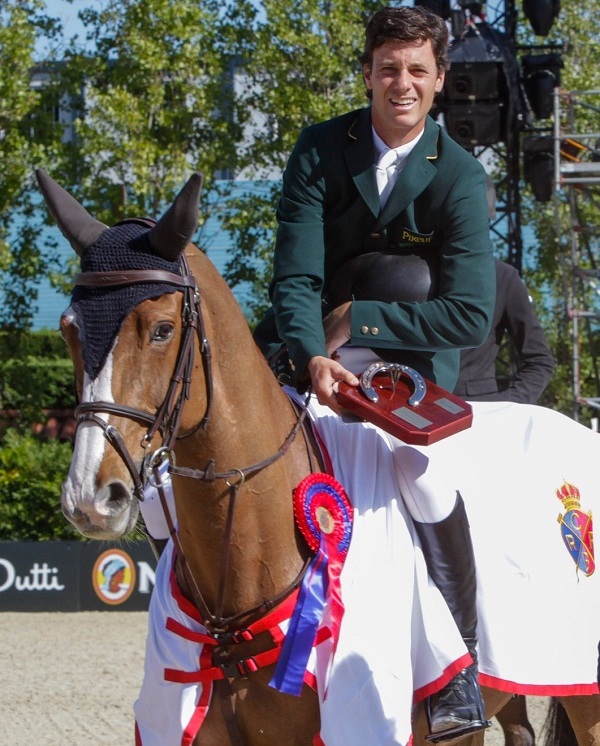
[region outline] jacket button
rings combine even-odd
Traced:
[[[363,326],[360,328],[360,332],[363,334],[367,334],[369,332],[369,328],[367,326]]]
[[[372,327],[370,331],[372,335],[376,336],[379,332],[379,329],[376,327]]]

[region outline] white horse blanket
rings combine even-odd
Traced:
[[[600,629],[600,573],[594,569],[592,515],[600,515],[600,436],[566,417],[541,407],[506,403],[474,404],[473,428],[430,446],[415,449],[433,464],[438,448],[452,449],[456,469],[448,477],[448,489],[461,491],[471,525],[478,572],[480,682],[509,692],[544,695],[597,694]],[[405,746],[411,738],[411,711],[415,700],[438,690],[469,658],[441,596],[428,578],[418,540],[402,502],[392,464],[390,440],[375,426],[342,420],[311,398],[308,409],[331,462],[334,476],[342,483],[354,506],[354,534],[341,576],[345,612],[332,668],[328,668],[329,639],[317,646],[311,659],[321,705],[321,738],[325,746]],[[199,633],[204,629],[178,605],[170,589],[170,549],[160,560],[150,609],[145,678],[135,709],[138,745],[191,744],[210,699],[210,685],[164,681],[164,669],[197,667],[203,643],[168,633],[165,620],[174,614],[182,624]],[[557,498],[557,491],[568,497],[568,503]]]

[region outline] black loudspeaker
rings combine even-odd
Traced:
[[[486,101],[501,98],[500,85],[500,77],[502,73],[501,64],[494,61],[483,61],[479,62],[452,62],[450,68],[446,74],[444,86],[444,93],[447,100],[451,102],[474,101]]]
[[[559,87],[561,82],[561,75],[560,71],[563,66],[563,59],[558,53],[539,55],[528,55],[523,57],[521,61],[523,80],[526,95],[535,116],[540,119],[550,118],[553,111],[553,94],[554,88]]]
[[[545,202],[550,201],[552,197],[554,174],[554,141],[552,137],[546,136],[532,136],[525,138],[523,144],[523,158],[524,178],[531,188],[536,201]]]
[[[477,103],[471,104],[450,103],[445,106],[444,113],[445,127],[452,138],[461,145],[467,147],[492,145],[504,141],[504,108],[502,104],[496,103]]]
[[[415,0],[414,3],[415,7],[424,7],[446,20],[450,17],[450,0]]]
[[[536,35],[543,36],[547,36],[556,18],[560,14],[561,4],[560,0],[523,0],[523,11]]]

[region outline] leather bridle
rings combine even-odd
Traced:
[[[165,398],[157,411],[153,413],[129,406],[103,401],[88,402],[78,405],[75,411],[78,426],[84,422],[92,422],[102,428],[107,439],[125,462],[134,484],[134,493],[139,500],[143,500],[144,472],[140,475],[118,430],[97,416],[99,412],[117,415],[150,424],[142,442],[143,448],[148,448],[158,431],[162,436],[161,448],[170,453],[176,439],[188,436],[201,427],[205,429],[209,420],[213,394],[211,349],[205,333],[200,307],[200,297],[194,276],[190,273],[183,256],[181,262],[182,275],[160,270],[138,270],[78,273],[74,278],[74,285],[90,287],[119,287],[136,283],[152,282],[176,286],[183,292],[182,319],[182,336],[176,364]],[[194,357],[194,337],[198,336],[207,387],[207,404],[205,413],[200,423],[193,431],[180,436],[178,432],[184,403],[189,396]]]
[[[299,574],[289,587],[272,599],[266,600],[250,610],[227,617],[223,616],[226,575],[229,561],[233,520],[238,490],[247,478],[270,466],[286,453],[305,423],[306,406],[298,412],[295,424],[276,453],[249,466],[218,472],[212,458],[203,470],[177,466],[171,458],[169,465],[169,474],[195,479],[205,482],[224,481],[229,488],[230,500],[223,543],[220,574],[215,611],[209,609],[188,565],[175,527],[166,504],[158,467],[165,454],[172,457],[175,441],[190,436],[201,428],[206,430],[210,419],[213,397],[212,360],[210,344],[206,336],[201,309],[201,297],[195,280],[182,253],[180,260],[181,275],[161,270],[136,270],[97,272],[85,272],[75,275],[74,284],[89,287],[117,287],[144,282],[161,283],[174,286],[183,293],[182,316],[182,333],[178,356],[165,398],[155,413],[107,401],[96,401],[79,404],[75,411],[77,427],[85,423],[97,425],[103,430],[104,436],[124,462],[133,481],[133,491],[138,500],[143,501],[145,484],[153,477],[156,483],[178,559],[194,601],[210,633],[217,637],[230,635],[240,621],[258,618],[281,602],[300,585],[310,559],[308,558]],[[207,398],[206,409],[201,421],[190,431],[179,435],[180,422],[184,405],[189,396],[194,363],[195,337],[197,337],[204,370]],[[141,441],[147,452],[139,471],[118,429],[97,415],[101,413],[115,415],[149,424],[148,430]],[[162,445],[151,454],[149,448],[157,432],[162,436]],[[151,221],[137,220],[121,222],[138,222],[148,226]],[[312,456],[308,447],[308,435],[304,432],[312,468]]]

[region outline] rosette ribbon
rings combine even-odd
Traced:
[[[329,666],[334,655],[344,610],[341,593],[340,576],[351,538],[353,509],[343,487],[330,475],[323,473],[314,473],[305,478],[294,491],[294,510],[296,521],[310,548],[316,553],[306,571],[270,686],[289,694],[300,695],[311,651],[319,636],[320,640],[331,637],[333,642]]]

